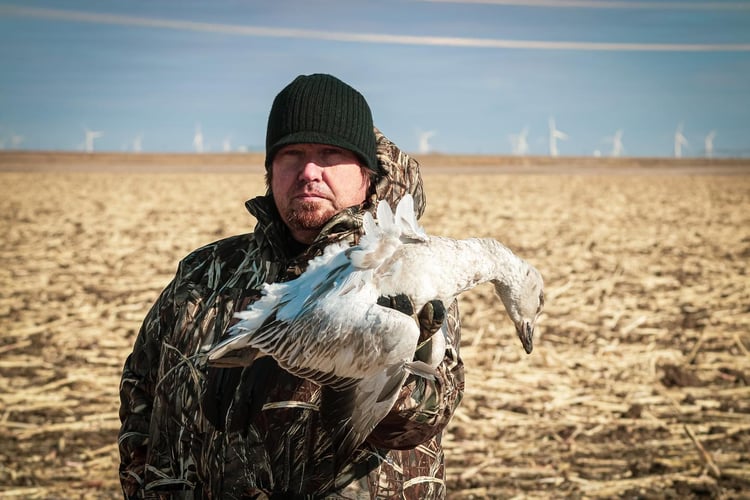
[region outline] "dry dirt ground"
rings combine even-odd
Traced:
[[[465,397],[445,435],[449,498],[750,498],[750,280],[750,169],[733,165],[731,172],[707,169],[647,171],[624,163],[599,169],[593,163],[578,171],[574,163],[549,175],[543,168],[479,174],[436,167],[422,161],[429,206],[422,223],[430,233],[456,237],[495,236],[539,268],[547,282],[547,303],[532,355],[525,355],[502,308],[488,285],[460,297],[464,327],[461,353],[467,368]],[[0,172],[0,327],[0,498],[121,498],[117,477],[118,384],[121,369],[145,313],[172,275],[180,258],[194,248],[218,238],[251,229],[255,221],[243,209],[243,200],[264,190],[261,170],[181,173],[152,164],[108,169],[107,161],[89,168],[61,168],[48,158]]]

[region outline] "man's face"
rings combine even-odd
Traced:
[[[346,208],[364,202],[369,186],[369,178],[356,155],[350,151],[334,146],[319,144],[292,144],[281,148],[274,157],[272,165],[271,189],[278,210],[282,218],[290,229],[293,237],[299,242],[309,244],[314,240],[325,223],[334,215]]]

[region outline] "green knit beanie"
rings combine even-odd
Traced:
[[[376,173],[380,173],[376,152],[376,142],[371,111],[364,97],[356,90],[339,79],[327,74],[299,75],[275,97],[268,119],[266,139],[266,169],[270,170],[275,155],[282,146],[297,143],[317,143],[337,146],[349,150],[356,154],[367,168]]]

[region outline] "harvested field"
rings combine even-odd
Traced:
[[[570,497],[583,498],[747,498],[750,482],[750,182],[747,166],[736,175],[619,175],[616,164],[603,172],[501,175],[434,172],[423,162],[429,208],[422,222],[429,232],[456,237],[493,236],[539,267],[547,282],[547,302],[533,353],[526,356],[490,286],[481,287],[459,300],[464,323],[462,351],[467,370],[465,397],[445,436],[450,498]],[[81,172],[35,167],[32,172],[1,172],[0,225],[4,242],[0,254],[0,498],[121,498],[117,474],[118,389],[120,370],[148,308],[171,278],[179,259],[192,249],[223,236],[250,230],[255,222],[243,209],[243,200],[264,190],[259,168],[250,173],[173,173],[165,168],[107,171],[104,165]]]

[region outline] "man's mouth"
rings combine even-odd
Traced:
[[[307,192],[303,193],[300,193],[294,196],[294,198],[300,201],[317,201],[327,199],[327,197],[320,193],[312,192]]]

